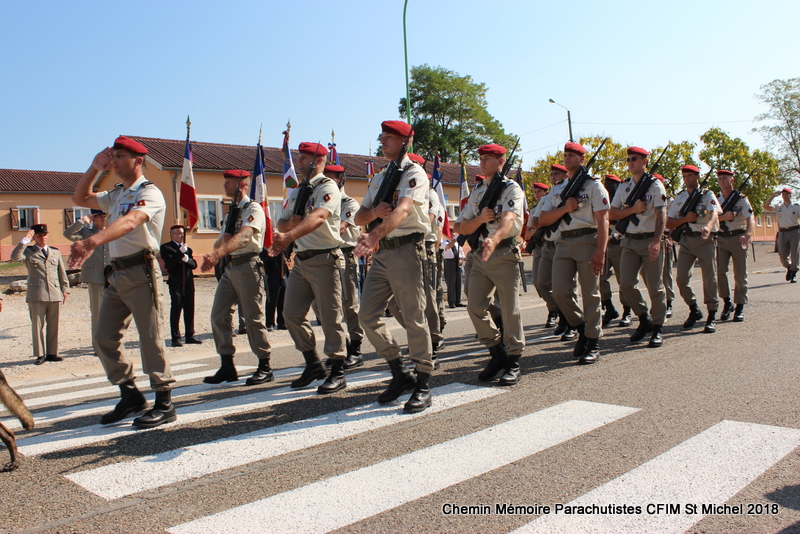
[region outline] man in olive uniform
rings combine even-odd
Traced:
[[[662,329],[666,315],[666,297],[663,285],[663,234],[666,223],[666,192],[662,183],[646,172],[649,155],[648,151],[639,147],[628,147],[627,152],[627,164],[632,177],[620,186],[613,199],[609,216],[614,220],[621,220],[631,216],[621,243],[622,248],[619,273],[621,293],[639,319],[639,325],[630,338],[630,342],[638,342],[651,332],[650,347],[660,347],[663,343]],[[649,308],[637,286],[640,270],[650,298]],[[641,183],[640,187],[646,187],[642,198],[629,205],[628,200],[632,192]]]
[[[47,224],[34,224],[28,233],[15,248],[11,255],[11,261],[23,261],[28,271],[26,298],[31,319],[33,351],[36,365],[40,365],[47,361],[58,362],[64,359],[58,355],[58,343],[59,323],[61,307],[66,301],[69,285],[63,258],[59,250],[47,245],[48,235]],[[28,246],[32,237],[34,244]]]
[[[431,229],[428,214],[428,180],[423,169],[404,155],[399,162],[400,180],[394,191],[387,190],[388,197],[377,197],[388,174],[386,169],[373,178],[355,218],[355,224],[363,226],[370,225],[368,233],[359,236],[355,256],[365,256],[379,246],[375,253],[363,287],[359,318],[367,336],[379,355],[387,361],[392,373],[392,379],[387,389],[377,398],[380,403],[392,402],[405,393],[413,389],[413,394],[403,407],[406,412],[421,412],[431,405],[430,376],[433,370],[430,333],[425,315],[426,298],[423,283],[423,266],[426,259],[424,236]],[[408,338],[409,356],[416,366],[416,379],[405,367],[400,358],[400,348],[387,328],[383,316],[391,295],[395,298],[404,320]],[[412,127],[403,121],[384,121],[382,125],[381,144],[384,156],[395,162],[413,137]]]
[[[682,327],[688,329],[693,327],[703,316],[690,285],[693,265],[699,260],[702,273],[704,302],[709,310],[704,329],[705,333],[716,333],[715,319],[718,306],[716,267],[716,247],[713,235],[718,229],[718,215],[720,208],[716,198],[710,190],[701,190],[701,199],[694,210],[681,217],[680,211],[690,198],[691,194],[699,187],[699,169],[693,165],[684,165],[681,170],[685,187],[676,197],[669,209],[668,215],[667,228],[674,229],[684,224],[688,224],[688,231],[684,233],[679,242],[680,246],[676,279],[680,294],[690,309],[690,314]]]
[[[719,294],[724,304],[719,320],[728,320],[732,313],[734,322],[742,322],[744,307],[747,302],[747,269],[749,245],[753,235],[755,224],[752,206],[746,196],[742,195],[734,205],[726,206],[726,201],[733,193],[734,172],[727,170],[718,170],[717,174],[721,192],[717,199],[721,208],[725,206],[723,213],[719,215],[720,230],[717,234],[717,270]],[[727,275],[731,261],[733,265],[734,285],[733,300],[731,300],[731,293]]]
[[[609,238],[606,254],[607,258],[606,267],[600,278],[600,286],[601,300],[604,311],[602,323],[604,327],[620,316],[613,304],[610,280],[613,273],[620,288],[620,262],[622,254],[621,240],[622,236],[615,229],[615,221],[612,217],[609,222]],[[612,174],[606,174],[604,182],[604,186],[609,195],[609,199],[613,199],[621,182],[620,178]],[[626,301],[625,296],[620,289],[618,296],[623,307],[621,320],[619,326],[631,326],[631,308]]]
[[[252,376],[247,379],[246,385],[257,385],[272,381],[274,377],[270,365],[271,350],[264,321],[265,273],[259,254],[263,247],[266,220],[263,208],[247,196],[250,172],[236,169],[225,171],[223,187],[226,195],[232,202],[226,221],[212,252],[204,256],[200,271],[207,272],[220,263],[222,272],[215,293],[211,311],[211,325],[216,348],[221,360],[220,369],[212,376],[204,378],[204,382],[214,384],[239,380],[233,360],[236,348],[233,342],[233,328],[232,323],[234,306],[238,305],[246,324],[246,332],[251,350],[258,359],[258,367]]]
[[[302,375],[291,383],[292,388],[305,387],[315,380],[328,378],[318,388],[318,394],[329,394],[345,388],[344,361],[346,357],[346,335],[343,327],[342,296],[342,274],[345,268],[344,257],[340,247],[344,242],[340,234],[341,194],[337,184],[323,174],[328,149],[319,144],[304,142],[300,145],[295,167],[302,170],[308,169],[308,184],[301,184],[287,203],[278,221],[278,233],[274,234],[270,255],[278,255],[289,243],[294,242],[295,260],[287,284],[283,316],[296,349],[302,352],[306,365]],[[324,354],[333,361],[329,377],[317,353],[315,335],[306,316],[315,299],[318,303],[318,317],[325,337]],[[303,186],[312,188],[303,207],[296,208]]]
[[[185,344],[201,344],[202,342],[194,337],[195,286],[194,281],[194,271],[197,267],[197,263],[193,256],[193,250],[185,243],[185,228],[181,225],[173,225],[170,229],[171,240],[161,245],[160,254],[169,276],[168,285],[171,303],[170,314],[171,343],[174,348],[182,346],[180,339],[180,318],[183,313],[184,322]]]
[[[468,297],[468,312],[479,339],[489,350],[491,357],[486,367],[478,376],[479,380],[486,381],[492,380],[502,370],[499,385],[512,386],[519,382],[520,374],[520,360],[525,343],[519,307],[519,266],[520,252],[517,244],[523,223],[524,194],[519,184],[501,175],[506,159],[506,149],[496,144],[487,144],[478,148],[481,170],[486,180],[474,188],[455,225],[455,231],[467,235],[475,234],[485,223],[488,233],[474,252],[473,263],[470,273],[470,291]],[[498,297],[503,327],[502,333],[492,318],[488,309],[493,293]],[[481,201],[490,189],[499,188],[499,195],[494,206],[480,207]]]
[[[764,210],[777,214],[779,230],[778,237],[778,248],[781,264],[787,269],[786,280],[795,284],[797,280],[798,260],[800,253],[800,205],[791,203],[792,189],[785,188],[776,192],[763,204]],[[772,206],[773,201],[778,195],[782,196],[783,203]]]
[[[79,181],[72,199],[76,205],[102,210],[109,214],[109,226],[88,238],[72,243],[69,268],[80,267],[98,246],[108,243],[111,269],[101,303],[95,337],[98,354],[110,381],[120,387],[121,399],[114,409],[101,417],[101,424],[116,423],[131,414],[147,408],[147,402],[135,385],[133,364],[122,347],[122,333],[126,330],[132,315],[138,329],[143,370],[149,376],[151,389],[155,391],[156,402],[152,409],[133,421],[134,426],[148,429],[177,419],[171,399],[171,388],[175,381],[168,362],[162,332],[159,296],[163,290],[156,258],[163,227],[166,208],[164,198],[159,189],[144,177],[143,168],[147,147],[134,140],[120,135],[111,148],[107,148],[96,155],[90,167]],[[99,173],[112,170],[122,180],[113,190],[94,193],[92,187]]]
[[[605,268],[605,255],[608,236],[608,216],[609,200],[605,188],[591,176],[586,179],[576,196],[569,197],[559,208],[560,195],[585,173],[583,166],[586,149],[578,143],[568,142],[564,148],[564,165],[568,170],[569,178],[552,188],[541,211],[540,224],[547,225],[559,223],[553,267],[553,293],[559,308],[565,315],[570,325],[578,330],[579,336],[573,354],[580,364],[593,364],[599,357],[599,339],[602,334],[601,305],[598,277]],[[576,272],[580,283],[584,307],[579,306],[576,296]],[[564,220],[566,214],[570,214],[570,221]]]
[[[361,348],[364,332],[358,319],[359,305],[360,301],[358,290],[358,266],[353,252],[361,229],[355,224],[354,218],[360,204],[345,193],[345,168],[340,165],[329,165],[325,167],[324,174],[335,181],[339,187],[341,198],[340,226],[339,233],[344,242],[340,248],[345,259],[344,284],[342,290],[342,296],[344,316],[347,327],[347,340],[346,344],[347,356],[344,362],[344,369],[349,370],[363,366],[363,360],[361,354]]]

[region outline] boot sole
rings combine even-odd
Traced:
[[[431,398],[424,406],[408,408],[406,405],[403,410],[406,413],[419,413],[432,406],[432,400]]]
[[[203,379],[203,383],[212,384],[219,384],[225,382],[234,382],[239,380],[238,376],[235,378],[231,378],[217,379],[213,377],[206,377]]]
[[[346,371],[362,367],[366,364],[362,361],[361,361],[356,364],[348,365],[344,365],[342,369]]]
[[[317,394],[324,395],[334,393],[338,391],[346,389],[346,382],[344,382],[335,388],[327,389],[329,388],[323,389],[321,385],[317,390]]]
[[[117,423],[127,418],[132,415],[137,413],[147,411],[149,404],[146,402],[139,407],[127,411],[120,417],[111,421],[103,421],[101,417],[100,425],[108,425]]]
[[[274,376],[261,380],[253,380],[249,377],[246,381],[246,385],[258,385],[271,382],[274,381]]]
[[[152,428],[176,421],[178,415],[174,414],[155,423],[133,424],[137,428],[143,429]]]

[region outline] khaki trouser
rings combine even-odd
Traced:
[[[443,250],[434,244],[435,267],[436,304],[439,317],[439,329],[440,333],[443,331],[447,321],[446,320],[444,310],[444,289],[443,285],[444,263]]]
[[[425,287],[425,315],[431,338],[432,346],[436,346],[442,341],[443,337],[441,333],[441,324],[435,288],[435,278],[437,270],[435,252],[432,247],[433,243],[426,242],[427,271],[426,278],[427,287]],[[396,300],[393,296],[388,303],[388,307],[391,313],[402,327],[406,328],[404,319],[402,313],[397,304]]]
[[[400,357],[400,348],[389,331],[383,318],[390,297],[394,296],[398,307],[402,314],[408,339],[409,356],[416,365],[417,370],[424,373],[430,373],[434,370],[431,362],[432,350],[430,333],[425,315],[426,297],[424,293],[422,272],[425,253],[424,242],[420,241],[405,244],[395,249],[380,249],[372,256],[372,263],[364,282],[359,318],[367,337],[380,356],[389,361]]]
[[[475,251],[470,276],[470,290],[467,309],[480,342],[489,348],[502,342],[508,355],[521,355],[525,345],[525,341],[519,307],[519,289],[520,283],[518,263],[519,259],[519,252],[516,246],[496,249],[486,262],[480,256],[482,249]],[[503,327],[502,340],[500,332],[489,308],[494,294],[499,301]]]
[[[598,277],[594,275],[591,259],[597,251],[596,233],[572,238],[561,239],[557,242],[552,271],[553,294],[559,308],[571,326],[575,327],[585,322],[585,336],[592,339],[599,339],[602,335],[602,316]],[[577,302],[577,281],[580,281],[583,305],[582,309]]]
[[[357,284],[358,274],[358,266],[352,249],[347,250],[342,250],[345,262],[343,301],[343,311],[350,341],[362,342],[364,332],[359,321],[358,316],[360,302]]]
[[[667,240],[662,240],[662,248],[664,252],[663,257],[664,260],[662,276],[663,284],[665,289],[666,299],[671,302],[675,300],[673,273],[673,267],[674,259],[672,249]]]
[[[162,315],[159,311],[164,309],[163,298],[158,311],[155,307],[146,267],[142,265],[110,273],[108,280],[109,286],[105,289],[100,307],[95,336],[95,345],[100,360],[111,383],[117,385],[134,378],[133,365],[122,345],[122,339],[129,325],[132,316],[139,333],[140,351],[143,370],[149,377],[151,389],[158,391],[169,390],[175,381],[168,362],[162,332]],[[164,284],[160,281],[160,295],[164,295]]]
[[[800,229],[795,229],[790,231],[780,231],[778,235],[778,247],[780,260],[783,267],[794,271],[798,271],[798,256],[800,252]]]
[[[719,296],[723,299],[729,299],[731,294],[727,275],[730,261],[733,261],[734,288],[733,303],[738,304],[747,304],[747,273],[748,249],[742,248],[740,240],[741,236],[717,237],[717,271],[719,291]]]
[[[104,284],[96,283],[88,283],[88,290],[91,321],[91,329],[93,346],[95,347],[95,352],[97,353],[96,341],[94,335],[97,330],[97,325],[100,307],[102,301],[104,290]]]
[[[32,329],[32,337],[33,355],[36,359],[41,356],[52,355],[58,355],[58,349],[59,319],[62,301],[44,302],[36,302],[32,301],[28,303]]]
[[[612,269],[618,285],[621,289],[621,266],[622,248],[621,244],[617,244],[613,245],[609,244],[606,254],[606,266],[604,271],[599,278],[599,288],[602,301],[612,300],[612,293],[610,281],[612,274]],[[624,306],[630,306],[626,298],[620,288],[619,295],[620,302]]]
[[[552,293],[552,262],[555,249],[553,245],[543,245],[535,247],[533,253],[532,280],[538,294],[545,302],[549,312],[558,312],[558,307]]]
[[[718,307],[716,267],[716,246],[714,238],[704,239],[700,236],[685,236],[681,238],[676,280],[680,294],[688,306],[696,305],[695,295],[690,285],[693,267],[696,260],[700,261],[703,280],[703,289],[704,303],[709,311],[716,311]]]
[[[640,316],[648,311],[648,307],[637,285],[640,271],[648,291],[651,304],[650,311],[654,324],[663,326],[666,314],[666,296],[663,284],[664,249],[662,244],[658,257],[654,261],[650,260],[649,244],[653,242],[651,238],[639,240],[623,238],[621,244],[622,251],[620,265],[620,290],[623,294],[624,300],[631,308],[635,315]]]
[[[283,313],[284,320],[297,350],[304,352],[316,349],[316,338],[307,317],[312,302],[317,301],[318,316],[325,338],[323,353],[329,358],[342,359],[346,358],[345,343],[346,337],[343,325],[342,298],[342,272],[345,266],[343,254],[338,250],[318,255],[302,260],[295,256],[294,266],[287,281]]]
[[[263,306],[265,296],[264,277],[260,259],[254,257],[251,261],[235,266],[228,263],[218,282],[211,310],[211,325],[217,352],[224,356],[234,356],[236,349],[233,340],[233,320],[234,308],[237,304],[245,323],[250,348],[258,359],[270,359],[270,347],[265,326]]]
[[[471,271],[474,261],[474,257],[475,251],[470,250],[466,255],[464,267],[464,278],[463,282],[464,284],[463,291],[468,301],[469,293],[469,283]],[[497,297],[493,292],[493,296],[489,305],[489,311],[496,324],[501,319],[501,311]]]

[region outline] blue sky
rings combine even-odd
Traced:
[[[85,171],[94,155],[120,134],[184,139],[186,115],[191,115],[193,140],[254,145],[263,122],[265,146],[279,146],[287,119],[291,118],[293,148],[301,141],[328,141],[333,128],[340,152],[365,154],[375,143],[381,120],[397,118],[398,101],[405,93],[402,14],[404,0],[298,0],[89,1],[0,0],[0,168],[70,171]],[[753,119],[766,108],[753,97],[769,81],[800,76],[796,28],[800,15],[800,2],[792,1],[538,1],[408,0],[408,64],[441,66],[487,84],[489,110],[509,132],[520,134],[525,169],[568,139],[565,110],[548,102],[549,97],[571,109],[575,136],[603,134],[623,143],[651,147],[671,141],[693,140],[713,125],[743,139],[753,148],[764,146]]]

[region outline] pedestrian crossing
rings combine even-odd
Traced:
[[[640,407],[570,399],[524,413],[436,442],[339,470],[318,479],[252,497],[219,509],[189,514],[178,521],[167,519],[159,528],[174,534],[201,532],[328,532],[349,527],[460,485],[478,485],[494,471],[573,442],[580,437],[622,424],[643,411]],[[800,429],[722,419],[612,480],[601,482],[583,495],[571,495],[560,511],[530,513],[528,524],[517,523],[506,531],[517,533],[584,532],[685,532],[706,516],[700,503],[725,503],[800,446]],[[379,405],[370,391],[368,402],[307,417],[289,411],[291,419],[233,435],[192,434],[192,443],[170,448],[168,443],[99,467],[89,460],[68,467],[58,475],[75,488],[104,501],[134,503],[162,494],[167,487],[180,492],[187,482],[204,479],[208,485],[219,483],[215,476],[227,470],[236,478],[236,469],[314,448],[335,447],[338,441],[399,429],[413,434],[415,423],[468,418],[487,403],[500,404],[513,390],[453,382],[433,388],[433,406],[420,414],[403,414],[401,402]],[[193,382],[173,390],[179,414],[178,422],[146,431],[131,428],[129,419],[116,425],[85,425],[81,418],[106,412],[117,399],[102,379],[89,378],[60,382],[59,387],[41,386],[22,388],[28,404],[43,407],[33,415],[42,430],[18,435],[19,450],[25,457],[47,463],[75,455],[87,455],[85,447],[119,439],[138,440],[147,435],[178,431],[200,422],[223,426],[232,415],[264,411],[310,399],[327,401],[316,394],[316,384],[298,391],[279,384],[247,389],[239,383],[214,385]],[[347,374],[348,392],[357,392],[385,384],[390,377],[381,367]],[[213,372],[211,364],[186,364],[183,384]],[[72,408],[62,406],[66,389],[90,401]],[[502,486],[485,489],[489,505],[504,498]],[[609,505],[641,506],[640,513],[615,513]],[[647,511],[647,505],[677,503],[681,509]],[[279,380],[300,373],[299,367],[276,371]],[[621,453],[637,443],[619,443]],[[579,508],[596,513],[565,513]],[[464,523],[452,522],[453,533]],[[58,429],[49,430],[47,425],[58,422]],[[687,504],[699,504],[693,512]],[[81,422],[65,429],[72,420]],[[465,355],[450,355],[442,360]]]

